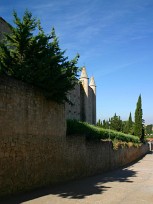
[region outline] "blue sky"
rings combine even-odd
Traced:
[[[137,100],[140,93],[142,97],[143,118],[145,119],[146,124],[153,123],[153,51],[153,0],[65,0],[25,0],[0,0],[0,16],[2,17],[12,25],[12,11],[16,10],[19,16],[22,16],[26,8],[33,13],[33,16],[39,18],[46,33],[50,32],[52,27],[55,27],[56,33],[59,38],[61,48],[67,50],[66,55],[70,57],[70,59],[74,57],[76,53],[80,54],[79,66],[86,66],[89,78],[94,75],[97,87],[97,119],[107,119],[115,114],[120,115],[122,120],[127,120],[131,111],[133,119]]]

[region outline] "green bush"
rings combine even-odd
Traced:
[[[72,135],[76,134],[83,135],[88,139],[99,139],[97,140],[104,139],[108,139],[121,141],[128,142],[139,143],[139,137],[122,133],[123,132],[112,131],[114,130],[103,129],[103,128],[88,124],[89,123],[83,122],[82,122],[74,120],[67,120],[67,135]]]

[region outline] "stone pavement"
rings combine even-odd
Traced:
[[[135,163],[123,168],[100,175],[84,179],[78,181],[74,181],[54,187],[50,187],[37,190],[27,193],[9,198],[6,200],[0,200],[0,204],[17,204],[21,203],[26,204],[153,204],[153,154],[147,154],[144,158]]]

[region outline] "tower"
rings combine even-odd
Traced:
[[[87,74],[85,66],[84,68],[83,66],[80,78],[80,83],[81,81],[82,86],[80,86],[81,97],[81,101],[80,102],[81,106],[80,109],[81,107],[80,113],[81,111],[81,120],[83,121],[90,122],[88,116],[88,95],[89,97],[88,92],[89,94],[88,87],[89,84],[88,79],[89,81]]]
[[[91,108],[92,106],[91,110],[92,108],[91,119],[91,123],[95,125],[96,123],[96,86],[95,82],[94,77],[91,77],[90,82],[90,84],[89,85],[92,90],[92,92],[90,96],[91,98]]]

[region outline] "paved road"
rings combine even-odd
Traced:
[[[78,181],[74,181],[69,183],[54,187],[39,190],[12,198],[6,201],[0,201],[0,204],[4,204],[8,203],[12,204],[16,203],[17,204],[21,203],[28,204],[153,204],[153,154],[147,154],[144,158],[133,164],[127,167],[101,175],[96,176],[85,179]]]

